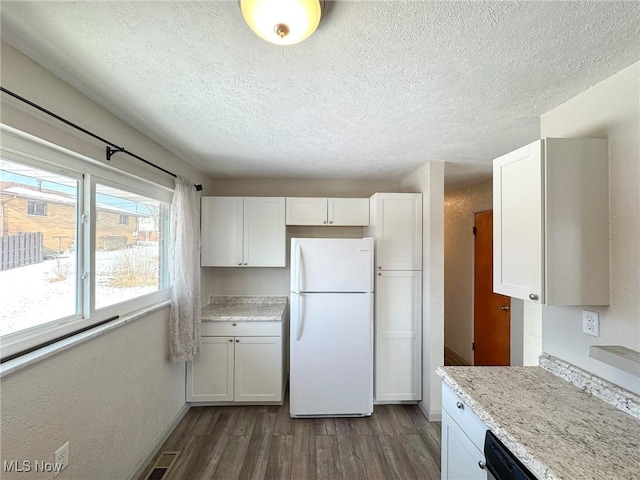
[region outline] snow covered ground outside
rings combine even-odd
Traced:
[[[76,297],[76,286],[75,257],[72,255],[66,258],[59,258],[60,265],[70,273],[64,280],[55,281],[58,259],[52,259],[36,264],[0,271],[0,335],[6,334],[66,317],[75,313]],[[128,287],[113,287],[108,285],[113,264],[121,251],[96,251],[96,309],[123,301],[158,290],[158,286]]]

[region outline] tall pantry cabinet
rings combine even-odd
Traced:
[[[377,193],[370,198],[370,225],[365,230],[365,235],[375,239],[375,397],[376,403],[391,403],[403,401],[415,401],[421,398],[422,290],[422,195],[418,193]]]

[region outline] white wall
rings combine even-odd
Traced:
[[[60,480],[98,478],[124,479],[131,475],[145,458],[185,405],[185,368],[183,363],[171,364],[167,361],[166,336],[168,308],[158,311],[3,378],[0,384],[2,413],[1,434],[2,460],[52,461],[54,451],[66,441],[70,441],[70,466],[56,478]],[[211,182],[208,177],[128,126],[7,44],[2,43],[1,85],[7,88],[170,170],[178,172],[211,190]],[[72,131],[55,120],[49,119],[3,94],[1,120],[6,124],[99,160],[104,160],[104,146]],[[168,186],[173,186],[173,179],[122,155],[116,155],[111,163],[116,167]],[[25,478],[25,474],[13,475],[4,472],[1,478]]]
[[[584,308],[600,312],[600,337],[596,338],[583,334],[581,324],[582,307],[542,307],[542,349],[547,352],[632,391],[640,394],[640,382],[638,378],[588,357],[589,345],[622,345],[640,352],[640,119],[640,63],[636,63],[545,114],[541,118],[541,137],[592,137],[609,139],[610,247],[610,306],[602,307],[589,306]]]
[[[320,237],[363,238],[363,227],[317,227],[289,226],[287,230],[287,268],[203,268],[203,283],[208,286],[207,295],[203,296],[203,302],[207,302],[210,295],[288,295],[290,274],[289,260],[290,238],[295,237]],[[367,198],[376,192],[387,191],[399,191],[399,182],[385,181],[329,180],[275,179],[216,179],[213,183],[213,195],[250,196],[362,197]]]
[[[445,299],[444,342],[447,347],[466,360],[468,364],[473,364],[473,313],[474,237],[472,231],[475,213],[492,209],[492,180],[446,193],[444,204],[445,211],[444,222],[445,242],[444,246],[445,284]]]
[[[166,327],[169,309],[165,308],[132,323],[116,329],[2,379],[1,386],[2,416],[2,461],[23,460],[52,462],[54,451],[66,441],[70,442],[70,465],[56,478],[63,479],[126,479],[133,473],[185,404],[184,383],[185,363],[171,364],[165,359]],[[48,478],[52,475],[19,474],[2,472],[2,479]]]
[[[421,192],[423,196],[423,344],[422,348],[423,376],[423,394],[420,406],[431,421],[441,420],[441,380],[435,373],[436,368],[443,365],[444,357],[444,162],[429,162],[402,179],[401,186],[403,192]]]

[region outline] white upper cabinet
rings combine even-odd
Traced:
[[[244,232],[243,255],[243,265],[258,267],[275,266],[282,267],[286,266],[286,237],[285,214],[285,202],[283,197],[244,197],[244,217],[243,228]]]
[[[286,202],[286,225],[333,226],[367,226],[369,222],[369,199],[363,198],[328,198],[306,197],[287,197]]]
[[[501,294],[549,305],[607,305],[609,301],[608,154],[607,139],[554,139],[540,140],[494,160],[493,167],[494,251],[494,291]]]
[[[338,226],[365,226],[369,225],[369,199],[365,198],[327,198],[327,220],[329,225]]]
[[[286,225],[327,225],[327,198],[303,197],[286,197]]]
[[[201,266],[285,267],[286,262],[285,202],[283,197],[202,197],[201,226]]]
[[[243,263],[243,197],[201,197],[201,266],[237,266]]]
[[[374,238],[376,242],[376,270],[422,270],[422,193],[375,193],[370,200],[371,223],[365,234]]]

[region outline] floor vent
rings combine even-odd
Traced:
[[[169,472],[175,463],[180,453],[179,451],[170,451],[166,452],[163,452],[153,466],[146,480],[162,480],[166,478]]]

